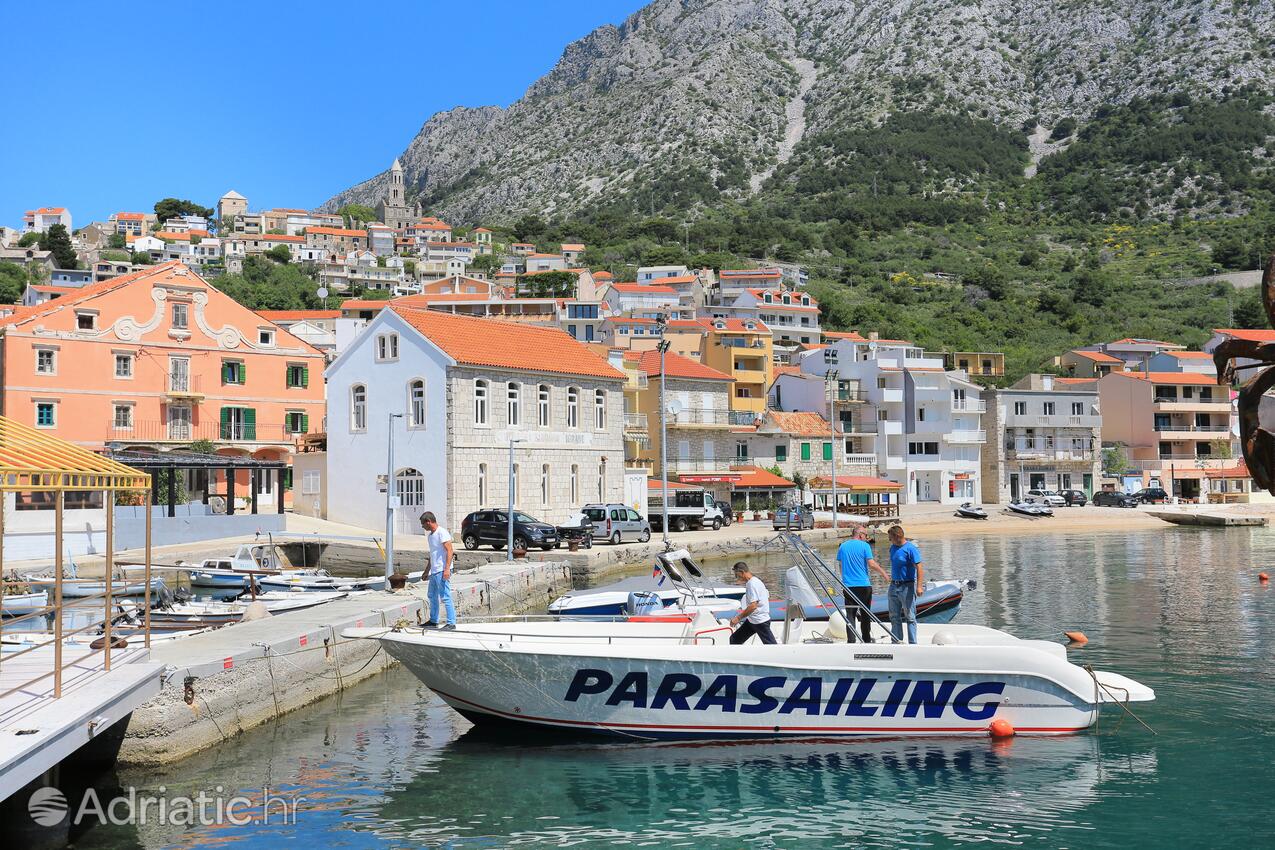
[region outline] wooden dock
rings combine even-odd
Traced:
[[[112,651],[110,672],[105,670],[103,652],[68,646],[65,651],[61,698],[54,698],[54,647],[46,646],[12,659],[0,658],[0,716],[0,800],[6,799],[83,747],[160,691],[163,663],[151,661],[148,649],[136,648]]]
[[[1167,510],[1147,512],[1151,515],[1168,522],[1183,525],[1222,527],[1264,526],[1269,523],[1266,516],[1203,512]]]

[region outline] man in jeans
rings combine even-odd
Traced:
[[[923,579],[923,566],[921,554],[915,543],[907,540],[901,525],[894,525],[889,530],[891,569],[891,582],[888,593],[891,630],[896,641],[903,641],[902,622],[906,620],[908,628],[908,643],[917,644],[916,613],[915,605],[919,587]]]
[[[777,644],[771,628],[770,603],[768,591],[760,578],[752,574],[746,563],[741,561],[734,564],[733,571],[736,579],[745,582],[744,606],[730,619],[730,626],[735,630],[728,641],[732,644],[742,644],[755,635],[762,644]]]
[[[446,623],[442,628],[454,630],[456,618],[454,604],[451,592],[450,581],[454,553],[451,534],[439,525],[433,512],[427,511],[420,516],[421,525],[427,533],[430,559],[428,577],[428,596],[430,608],[430,617],[426,628],[439,628],[439,606],[445,607]]]
[[[871,608],[873,590],[868,569],[874,570],[889,582],[890,577],[875,559],[871,545],[867,542],[868,534],[865,526],[855,525],[852,529],[850,538],[842,543],[837,550],[837,559],[841,568],[841,578],[844,588],[847,642],[855,641],[853,624],[857,618],[860,630],[860,639],[865,643],[872,643],[871,628],[872,623]]]

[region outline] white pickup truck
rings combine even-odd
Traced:
[[[717,502],[711,492],[700,488],[689,489],[684,486],[669,490],[668,518],[671,532],[708,527],[716,530],[730,523],[730,517]],[[649,491],[647,517],[653,530],[662,530],[663,512],[663,500],[660,488],[653,488]]]

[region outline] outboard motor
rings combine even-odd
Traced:
[[[648,591],[629,592],[625,607],[626,613],[630,616],[641,616],[648,615],[660,610],[664,607],[661,599],[658,594]]]

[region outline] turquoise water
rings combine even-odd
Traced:
[[[919,541],[931,575],[976,578],[980,588],[969,595],[957,622],[984,623],[1025,637],[1057,638],[1063,628],[1084,630],[1092,642],[1073,651],[1073,660],[1131,675],[1157,689],[1158,701],[1137,708],[1156,735],[1108,708],[1096,733],[1059,739],[955,740],[709,745],[539,744],[531,732],[518,742],[485,738],[399,668],[161,773],[122,769],[100,784],[190,794],[215,787],[302,795],[295,824],[234,827],[96,827],[73,837],[77,848],[302,846],[312,848],[652,846],[791,848],[998,845],[1046,847],[1272,846],[1275,836],[1271,815],[1275,754],[1270,708],[1275,692],[1275,591],[1258,583],[1256,573],[1275,564],[1275,533],[1263,529],[1179,530],[1126,534],[1039,534],[1029,538],[971,537]]]

